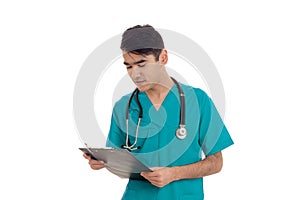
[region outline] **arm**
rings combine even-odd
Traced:
[[[141,175],[154,185],[158,187],[162,187],[174,181],[184,179],[188,179],[199,178],[217,173],[221,171],[223,163],[222,154],[223,153],[219,152],[205,158],[204,160],[191,164],[183,166],[179,166],[171,167],[156,169],[155,168],[153,172],[142,172]]]
[[[191,164],[184,166],[174,167],[174,172],[175,180],[186,179],[195,178],[199,178],[217,173],[221,171],[223,163],[222,154],[223,153],[219,152],[205,158],[204,160]]]

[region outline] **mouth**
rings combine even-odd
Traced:
[[[142,85],[147,81],[143,80],[136,80],[138,81],[134,81],[137,86],[140,86]]]

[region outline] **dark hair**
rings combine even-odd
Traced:
[[[138,25],[128,28],[126,31],[138,28],[145,28],[146,27],[153,28],[151,25],[147,24],[145,25]]]
[[[159,57],[161,53],[162,49],[144,48],[146,49],[139,49],[131,51],[130,52],[130,53],[138,55],[144,55],[142,56],[153,55],[155,57],[155,61],[158,61],[159,59]]]

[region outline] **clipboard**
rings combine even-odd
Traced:
[[[152,172],[152,170],[150,169],[136,158],[129,152],[127,150],[110,148],[79,148],[81,151],[93,157],[97,160],[101,160],[101,161],[105,162],[105,166],[107,170],[121,178],[127,178],[141,180],[146,180],[139,174],[142,172]]]

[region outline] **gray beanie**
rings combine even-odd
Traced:
[[[130,29],[125,31],[122,36],[121,49],[122,51],[129,52],[135,50],[148,48],[159,49],[164,49],[164,43],[162,38],[160,34],[152,27],[147,26],[145,27],[139,27]]]

